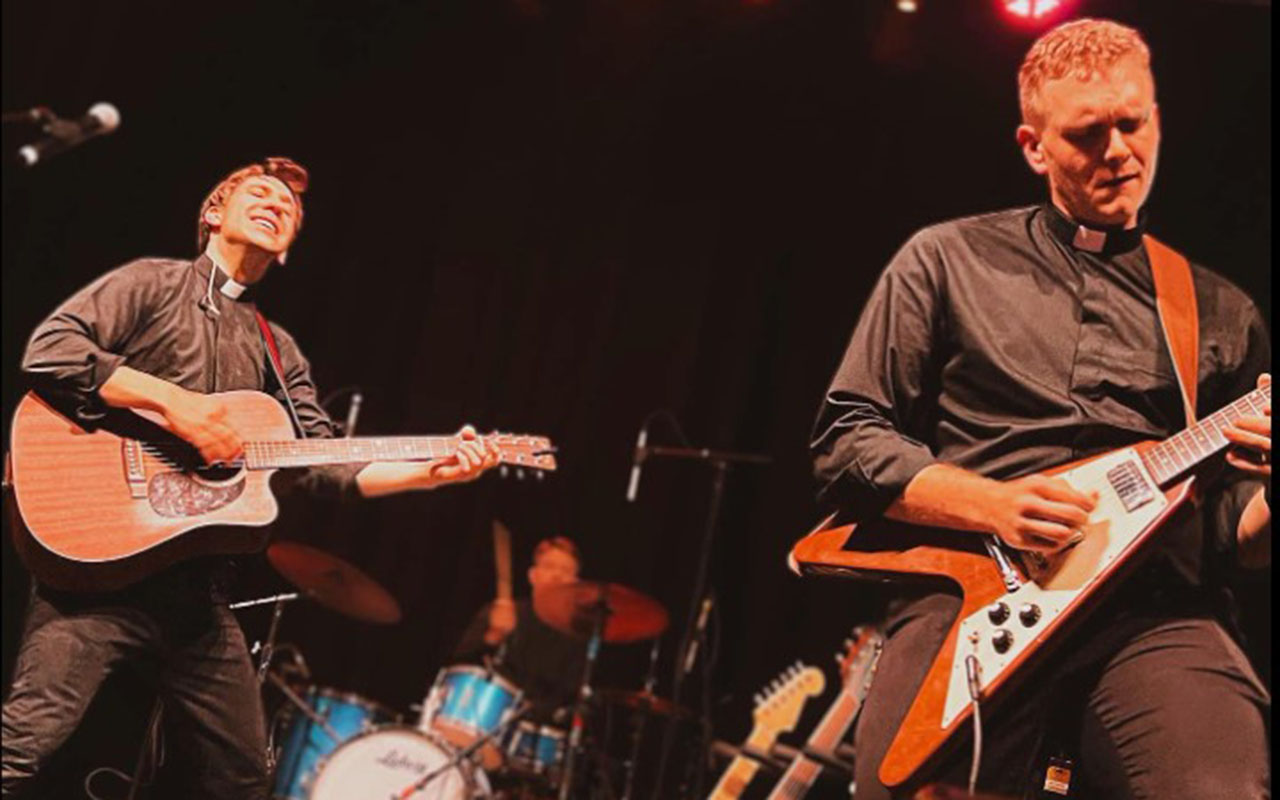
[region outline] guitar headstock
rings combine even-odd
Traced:
[[[503,433],[494,433],[484,437],[495,442],[499,449],[500,455],[501,473],[505,476],[513,469],[517,477],[522,478],[526,469],[530,470],[541,479],[542,473],[555,471],[557,467],[554,454],[556,450],[548,437]]]
[[[877,627],[868,625],[861,625],[854,628],[850,637],[845,640],[843,652],[835,654],[842,683],[846,691],[854,692],[861,701],[870,685],[870,676],[873,671],[883,644],[883,636]]]
[[[809,697],[821,694],[825,687],[825,677],[820,669],[797,662],[773,681],[767,689],[756,695],[753,719],[757,728],[767,728],[777,731],[789,731],[795,726]]]

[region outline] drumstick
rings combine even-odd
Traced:
[[[494,519],[492,525],[494,545],[497,592],[497,599],[511,600],[512,596],[511,537],[510,532],[501,521]]]

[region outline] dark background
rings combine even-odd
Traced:
[[[912,17],[883,0],[614,0],[380,0],[358,3],[162,3],[4,3],[3,109],[48,105],[68,117],[103,99],[121,108],[121,130],[28,172],[5,163],[3,200],[4,416],[24,390],[16,367],[28,333],[61,299],[105,270],[140,255],[192,256],[198,202],[226,171],[267,155],[289,155],[311,168],[305,228],[288,264],[265,281],[261,306],[294,334],[310,357],[322,392],[356,384],[365,392],[360,434],[451,432],[466,420],[482,428],[547,433],[560,447],[560,472],[541,484],[489,477],[474,485],[338,507],[294,503],[278,533],[347,557],[390,589],[405,610],[401,625],[375,629],[299,603],[287,610],[281,637],[302,647],[320,684],[356,691],[403,709],[420,698],[470,616],[494,592],[489,524],[496,515],[514,529],[518,571],[541,536],[567,534],[583,546],[587,576],[625,583],[659,598],[671,613],[658,692],[671,692],[671,658],[685,621],[711,482],[704,464],[649,461],[635,506],[623,499],[636,431],[650,410],[669,409],[694,444],[769,454],[773,465],[731,472],[711,572],[719,599],[711,699],[717,736],[736,742],[750,729],[751,695],[797,658],[827,668],[849,627],[873,614],[877,598],[864,585],[793,577],[783,567],[788,545],[817,519],[805,445],[815,410],[875,276],[910,232],[940,219],[1040,201],[1044,191],[1015,148],[1017,63],[1042,26],[1012,23],[995,2],[926,0]],[[1110,16],[1137,26],[1152,45],[1165,136],[1152,204],[1152,232],[1244,286],[1270,318],[1270,4],[1069,2],[1066,15]],[[146,696],[125,686],[94,709],[68,774],[105,760],[127,768],[146,712]],[[1246,622],[1258,667],[1269,678],[1270,574],[1244,580]],[[3,613],[6,683],[28,585],[5,536]],[[600,683],[639,688],[647,647],[606,648]],[[242,593],[280,589],[259,559],[249,561]],[[265,633],[265,610],[242,614],[250,638]],[[6,126],[6,160],[32,132]],[[649,442],[675,444],[680,437],[660,418]],[[800,730],[806,732],[826,702],[815,702]]]

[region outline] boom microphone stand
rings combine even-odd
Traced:
[[[705,525],[693,592],[682,640],[677,652],[671,702],[679,704],[684,681],[691,671],[696,655],[696,642],[701,638],[707,615],[699,610],[709,611],[714,599],[707,587],[707,575],[723,497],[724,484],[729,467],[733,464],[765,465],[771,463],[771,458],[757,454],[686,447],[651,446],[637,448],[639,457],[663,457],[707,462],[713,469],[712,495]],[[654,785],[655,799],[661,788],[673,742],[675,719],[667,723],[658,771]],[[702,726],[704,736],[711,730],[705,702]],[[695,783],[700,784],[703,770],[699,767]],[[701,786],[694,786],[695,794],[699,793]]]

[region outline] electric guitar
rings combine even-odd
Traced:
[[[779,734],[793,729],[810,697],[821,694],[825,686],[825,679],[822,671],[815,667],[805,667],[797,663],[772,683],[766,692],[757,694],[753,717],[753,728],[743,748],[767,754],[774,745]],[[737,755],[731,762],[710,794],[707,800],[737,800],[760,768],[758,762],[744,755]]]
[[[849,730],[869,689],[884,639],[877,629],[869,626],[860,626],[854,629],[852,639],[846,641],[845,653],[836,655],[842,682],[841,691],[807,741],[805,751],[823,753],[833,753]],[[823,764],[808,757],[802,752],[795,757],[766,800],[800,800],[811,788],[823,769]]]
[[[920,778],[923,770],[934,764],[972,715],[972,691],[984,702],[1003,693],[1027,672],[1024,666],[1037,660],[1095,605],[1092,600],[1117,584],[1166,521],[1191,497],[1197,468],[1230,445],[1221,432],[1243,415],[1262,414],[1271,397],[1270,385],[1250,393],[1168,439],[1141,443],[1049,471],[1083,493],[1098,492],[1099,500],[1079,544],[1048,558],[1009,549],[992,537],[879,520],[840,525],[834,514],[795,544],[788,561],[798,573],[885,579],[945,579],[960,585],[963,604],[878,771],[881,781],[892,788]]]
[[[268,526],[279,512],[268,480],[277,469],[373,461],[432,460],[454,455],[461,441],[455,436],[319,439],[297,439],[285,408],[270,395],[254,391],[233,391],[214,395],[227,407],[227,421],[245,438],[243,459],[233,464],[208,467],[194,447],[167,431],[153,412],[114,409],[92,431],[84,428],[32,392],[23,397],[13,418],[10,464],[17,516],[13,526],[15,546],[26,567],[43,583],[62,590],[101,591],[118,589],[183,559],[210,554],[252,552],[265,547]],[[556,469],[551,442],[543,437],[493,433],[503,465],[540,472]]]

